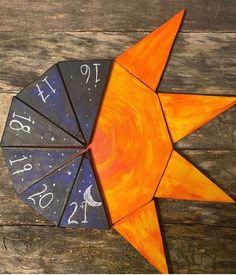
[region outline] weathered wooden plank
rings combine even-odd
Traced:
[[[0,58],[1,62],[0,73],[0,92],[17,92],[32,81],[36,79],[51,66],[58,61],[78,59],[113,59],[122,52],[145,35],[146,33],[142,32],[114,33],[76,32],[78,33],[26,33],[23,35],[19,33],[0,33]],[[236,34],[232,33],[180,33],[174,46],[170,60],[162,79],[159,90],[167,92],[179,92],[209,94],[235,94],[235,81],[236,69],[234,55],[235,57]]]
[[[160,221],[163,223],[168,223],[179,224],[177,223],[186,224],[200,224],[231,227],[236,227],[236,216],[235,218],[236,210],[236,204],[230,203],[220,203],[200,202],[166,199],[156,199],[156,203],[159,215]]]
[[[12,98],[15,95],[10,93],[9,94],[3,93],[5,94],[0,94],[0,119],[0,137],[2,137],[3,132],[7,118],[8,113],[10,106]]]
[[[236,233],[235,229],[219,227],[195,225],[188,226],[179,224],[180,225],[162,225],[163,234],[166,246],[166,250],[169,255],[169,264],[174,274],[175,273],[234,273],[236,269],[236,264],[235,260],[236,250],[235,241]]]
[[[172,200],[159,200],[158,207],[163,222],[168,223],[198,223],[221,226],[227,226],[236,227],[236,204],[220,204],[195,202],[195,203],[186,201],[184,202]],[[26,224],[33,225],[47,225],[49,224],[43,217],[19,200],[15,194],[13,188],[7,168],[3,158],[2,149],[0,155],[0,225],[9,225],[13,224],[22,225]],[[236,191],[235,180],[236,176],[235,163],[236,157],[233,151],[215,151],[193,150],[188,150],[183,153],[190,158],[201,169],[206,173],[226,192],[233,197],[236,198]]]
[[[2,243],[0,246],[0,272],[3,273],[107,273],[156,273],[156,271],[123,239],[114,230],[106,231],[75,229],[62,229],[54,227],[38,226],[5,226],[1,228],[0,237]],[[200,225],[181,225],[161,224],[167,253],[170,271],[176,273],[236,273],[235,255],[236,251],[235,243],[236,233],[235,229]]]
[[[222,0],[210,1],[189,1],[179,0],[175,1],[167,0],[153,0],[149,1],[139,0],[133,0],[128,2],[124,0],[118,2],[113,0],[83,1],[70,0],[72,1],[55,0],[47,2],[43,1],[20,1],[14,0],[10,2],[6,0],[1,0],[0,7],[1,12],[0,31],[31,31],[31,32],[48,30],[49,31],[73,31],[94,30],[99,31],[108,30],[119,31],[128,30],[132,31],[137,30],[152,30],[168,19],[181,9],[186,8],[187,12],[184,22],[183,31],[225,31],[230,32],[235,31],[235,24],[234,20],[235,16],[236,8],[233,1]]]

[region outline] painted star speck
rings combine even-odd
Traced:
[[[21,199],[51,222],[62,227],[72,227],[106,229],[113,227],[161,273],[169,273],[158,219],[158,212],[154,201],[159,198],[234,203],[232,199],[174,149],[173,144],[199,128],[218,115],[236,104],[236,97],[213,96],[157,92],[157,88],[166,65],[170,52],[184,15],[184,11],[180,11],[166,23],[144,38],[114,60],[84,60],[61,62],[52,67],[36,81],[25,88],[13,99],[8,116],[2,140],[3,151],[16,193]]]

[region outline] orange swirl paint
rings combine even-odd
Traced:
[[[114,63],[103,101],[92,143],[91,148],[93,154],[94,162],[101,184],[108,207],[112,222],[114,223],[151,200],[157,187],[172,150],[172,146],[157,95],[118,64]]]

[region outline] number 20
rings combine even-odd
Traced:
[[[43,184],[44,188],[45,189],[28,197],[28,199],[33,201],[33,202],[35,206],[36,202],[34,198],[35,197],[39,196],[40,197],[39,201],[38,205],[39,203],[40,208],[44,209],[45,208],[50,205],[51,201],[52,202],[54,198],[53,192],[52,194],[51,192],[44,194],[41,198],[40,195],[47,191],[47,185]],[[47,203],[43,205],[42,203],[44,198],[45,199],[46,197],[49,197],[50,198],[48,202],[49,203]]]

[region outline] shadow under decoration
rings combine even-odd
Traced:
[[[202,126],[229,108],[236,104],[236,97],[214,96],[156,92],[159,83],[184,14],[182,10],[160,27],[148,35],[114,60],[84,60],[60,62],[52,67],[37,80],[23,89],[12,101],[1,144],[15,190],[20,199],[37,211],[54,224],[64,227],[74,227],[108,229],[112,226],[152,264],[160,273],[169,273],[165,255],[155,202],[157,198],[165,198],[189,200],[233,203],[234,201],[181,155],[173,149],[173,144]]]

